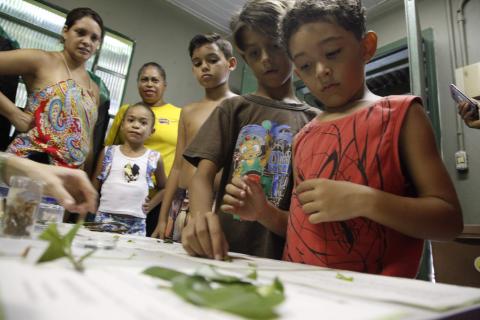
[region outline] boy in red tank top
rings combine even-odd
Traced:
[[[437,150],[432,129],[418,97],[410,96],[377,97],[366,88],[364,66],[374,55],[377,42],[376,33],[365,30],[364,10],[359,1],[351,0],[299,0],[284,18],[282,26],[284,44],[295,66],[295,71],[318,100],[322,102],[325,109],[296,135],[293,154],[295,187],[292,197],[286,235],[284,260],[341,269],[395,276],[412,277],[416,275],[423,248],[423,239],[445,240],[454,238],[463,228],[461,209],[452,183]],[[227,189],[229,193],[224,199],[223,209],[241,215],[243,206],[256,206],[258,215],[243,218],[261,219],[264,200],[258,196],[260,190],[255,183],[247,179],[235,179]]]

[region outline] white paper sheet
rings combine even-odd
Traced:
[[[205,319],[226,318],[227,314],[203,309],[187,304],[170,292],[156,288],[159,281],[140,274],[147,267],[158,265],[185,272],[193,272],[202,265],[213,265],[221,270],[237,275],[246,275],[255,267],[261,282],[269,282],[277,275],[285,285],[287,300],[279,309],[283,319],[322,318],[327,319],[430,319],[442,315],[441,311],[474,303],[480,304],[480,289],[434,284],[428,282],[370,275],[344,271],[338,271],[348,277],[354,277],[352,282],[336,279],[337,271],[329,269],[277,261],[232,253],[233,262],[216,261],[188,256],[179,243],[167,244],[157,239],[92,232],[81,229],[72,249],[75,255],[82,255],[91,250],[84,247],[85,239],[115,241],[114,249],[97,251],[85,261],[86,271],[83,275],[75,272],[66,259],[39,265],[33,265],[48,244],[38,240],[23,240],[0,238],[0,300],[8,319],[103,319],[157,319],[160,314],[172,319],[181,318]],[[30,249],[26,259],[20,257],[27,247]],[[68,227],[61,227],[64,233]]]
[[[285,281],[344,295],[353,296],[380,301],[387,301],[439,311],[466,306],[476,303],[480,303],[480,289],[456,286],[409,279],[405,279],[385,276],[375,276],[354,272],[329,270],[330,271],[280,271],[275,274]],[[336,278],[338,272],[347,277],[352,277],[354,281],[347,281]]]
[[[183,301],[168,290],[157,288],[158,280],[140,274],[141,270],[133,268],[109,267],[88,269],[82,274],[67,268],[53,264],[35,266],[15,261],[0,261],[0,298],[5,311],[6,319],[36,319],[41,320],[72,319],[113,319],[117,320],[144,319],[227,319],[236,317],[216,311],[196,307]],[[278,310],[282,319],[312,319],[321,314],[324,319],[343,319],[347,320],[389,318],[400,314],[409,315],[391,306],[375,305],[349,299],[340,299],[303,288],[286,284],[287,300]]]

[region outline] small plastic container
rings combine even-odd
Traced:
[[[43,188],[43,184],[26,177],[14,176],[10,180],[10,187],[6,201],[6,205],[3,217],[2,230],[2,234],[10,236],[30,236],[32,231],[36,215],[36,212],[42,196]]]
[[[49,201],[45,202],[45,197],[40,204],[37,211],[36,222],[37,226],[41,229],[46,228],[49,224],[54,223],[58,224],[63,222],[64,208],[58,204],[52,203]]]

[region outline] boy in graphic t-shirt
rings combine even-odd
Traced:
[[[248,1],[239,14],[233,17],[231,27],[236,47],[253,72],[258,82],[258,88],[255,93],[228,99],[215,109],[184,153],[184,157],[198,168],[190,184],[190,210],[192,218],[182,232],[182,244],[189,254],[221,259],[226,255],[228,250],[264,257],[280,259],[284,245],[284,222],[288,215],[282,212],[277,215],[271,215],[269,220],[254,222],[241,220],[220,210],[227,183],[234,177],[249,177],[260,184],[269,201],[266,211],[277,207],[288,211],[292,187],[291,154],[293,136],[310,120],[316,115],[316,110],[301,103],[295,96],[292,86],[292,65],[285,51],[279,43],[278,27],[281,17],[292,2],[287,0],[277,1]],[[215,213],[212,209],[213,188],[215,176],[220,169],[224,170],[217,195]]]

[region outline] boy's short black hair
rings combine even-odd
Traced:
[[[224,55],[226,59],[230,59],[233,55],[233,49],[231,43],[227,40],[223,38],[219,35],[215,33],[208,34],[198,34],[194,36],[191,40],[188,48],[189,54],[191,59],[192,58],[194,50],[201,47],[206,44],[216,44],[220,50]]]
[[[289,54],[288,43],[293,34],[304,24],[313,22],[322,21],[335,22],[346,30],[352,32],[358,40],[362,39],[366,32],[366,23],[365,10],[362,6],[361,0],[297,0],[294,5],[283,18],[281,26],[282,36],[282,41]]]
[[[149,67],[150,66],[157,68],[164,82],[166,82],[166,74],[164,69],[162,66],[155,62],[147,62],[139,69],[137,77],[137,81],[141,80],[140,79],[141,74],[145,68]]]
[[[122,123],[124,121],[127,115],[129,110],[134,108],[137,107],[143,107],[148,110],[150,115],[151,115],[152,121],[152,130],[155,126],[156,119],[155,114],[149,105],[148,105],[143,102],[139,102],[128,106],[126,110],[122,119]]]
[[[234,43],[239,50],[244,51],[244,47],[241,36],[244,29],[247,28],[260,32],[267,36],[276,42],[280,42],[280,23],[287,10],[293,5],[293,0],[248,0],[242,8],[241,11],[232,17],[230,22],[230,26]]]

